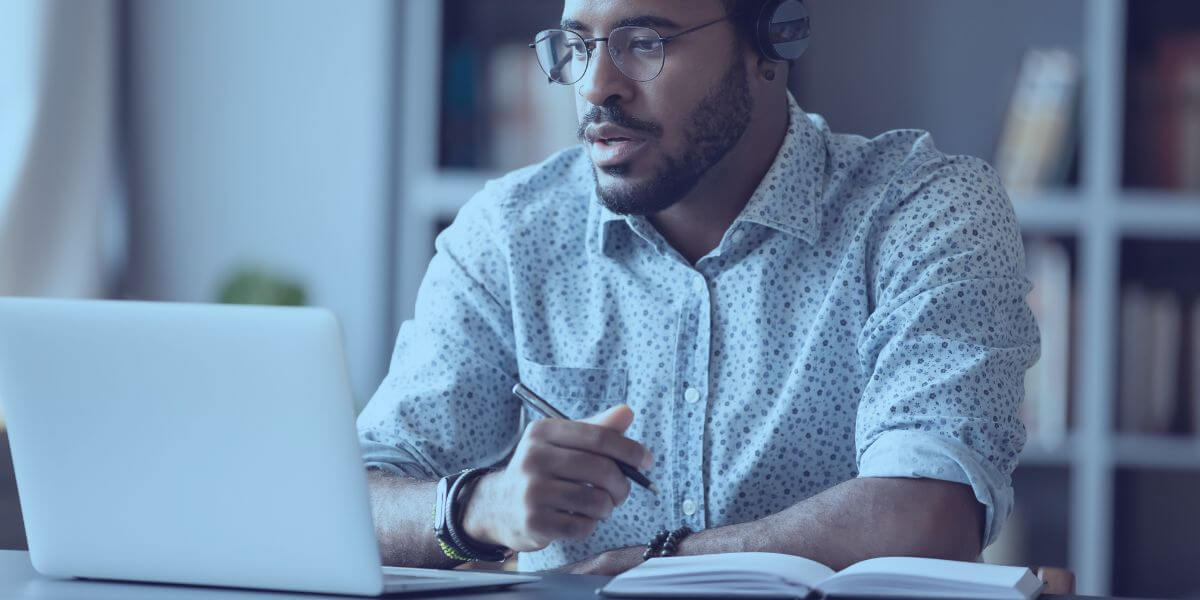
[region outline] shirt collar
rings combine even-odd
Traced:
[[[812,245],[819,238],[821,230],[819,203],[825,181],[826,151],[822,130],[816,126],[795,100],[792,94],[788,91],[788,130],[773,162],[735,222],[752,222],[798,237]],[[614,223],[623,221],[635,232],[642,236],[641,228],[650,225],[644,217],[623,215],[612,212],[600,203],[593,188],[591,195],[593,210],[597,223],[595,230],[599,252],[604,253],[606,239]]]
[[[789,120],[787,133],[773,162],[736,221],[754,222],[798,237],[812,245],[821,234],[820,203],[825,182],[826,154],[823,132],[814,124],[789,92],[788,97]]]

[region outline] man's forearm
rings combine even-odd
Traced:
[[[369,492],[376,533],[384,565],[435,568],[450,568],[460,564],[445,556],[434,538],[432,526],[437,483],[419,481],[373,469],[368,472]]]
[[[755,521],[702,531],[687,538],[680,548],[682,554],[702,554],[738,551],[761,551],[793,554],[810,558],[837,570],[871,557],[898,555],[974,560],[981,551],[984,508],[975,498],[970,486],[931,479],[875,478],[858,478],[844,482],[784,510]]]

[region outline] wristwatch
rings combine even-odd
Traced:
[[[489,473],[491,469],[471,468],[444,477],[438,482],[434,512],[434,529],[435,537],[444,554],[451,559],[461,561],[504,561],[512,552],[504,546],[485,544],[470,539],[463,528],[462,521],[466,506],[465,500],[473,484],[481,477]]]

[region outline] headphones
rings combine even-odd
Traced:
[[[774,62],[789,61],[797,59],[804,53],[808,46],[810,34],[810,22],[808,10],[803,0],[768,0],[763,2],[754,23],[754,37],[761,55]]]

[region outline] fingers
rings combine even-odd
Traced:
[[[629,427],[633,420],[634,414],[631,408],[625,404],[620,404],[595,415],[580,420],[580,421],[612,429],[622,433]]]
[[[543,480],[530,490],[535,506],[546,508],[584,517],[594,521],[608,519],[616,505],[608,493],[601,489],[559,479],[560,480]]]
[[[524,528],[534,539],[538,540],[538,546],[543,547],[552,540],[567,538],[581,539],[590,536],[594,531],[597,521],[580,515],[574,515],[554,509],[548,509],[530,513]]]
[[[606,519],[630,496],[631,483],[617,465],[618,461],[645,468],[653,464],[651,455],[645,447],[621,434],[633,416],[627,406],[620,405],[595,417],[590,423],[555,419],[542,419],[530,423],[497,485],[503,489],[504,509],[499,511],[492,524],[501,543],[518,551],[540,550],[555,539],[587,537],[591,535],[599,521]]]
[[[574,449],[549,446],[544,455],[540,453],[531,457],[532,466],[538,471],[553,478],[572,482],[589,484],[608,494],[615,506],[621,505],[629,496],[631,489],[629,480],[619,469],[614,461],[609,458]]]
[[[527,435],[537,441],[543,441],[564,448],[570,448],[608,457],[644,469],[649,468],[654,462],[649,450],[639,443],[626,437],[615,430],[589,423],[552,419],[541,419],[530,424]]]

